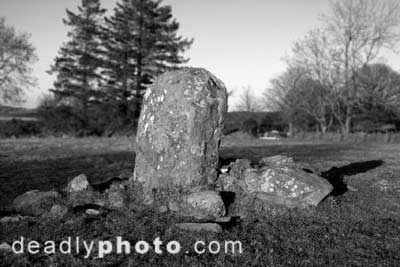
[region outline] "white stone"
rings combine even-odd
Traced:
[[[81,191],[85,190],[89,188],[89,183],[85,174],[79,174],[81,175],[77,176],[71,180],[68,184],[67,188],[67,192],[72,193]]]

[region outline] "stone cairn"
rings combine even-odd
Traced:
[[[17,197],[13,203],[13,210],[20,215],[1,218],[0,223],[14,223],[23,219],[22,215],[36,217],[41,216],[61,219],[66,217],[72,210],[75,214],[81,210],[88,216],[100,216],[102,211],[129,208],[135,203],[154,206],[159,212],[173,212],[182,217],[190,218],[189,222],[176,225],[179,229],[218,232],[222,231],[220,225],[211,222],[227,223],[234,217],[245,218],[250,215],[271,214],[277,209],[302,208],[318,205],[333,189],[332,185],[321,176],[320,172],[311,166],[305,166],[294,162],[292,158],[281,156],[268,157],[255,164],[246,159],[239,159],[226,166],[219,166],[219,152],[224,118],[227,111],[227,93],[224,84],[205,69],[187,68],[160,75],[145,94],[138,128],[135,167],[133,175],[122,175],[91,184],[83,174],[72,179],[62,194],[54,191],[46,192],[35,190],[27,192]]]
[[[140,118],[137,136],[137,151],[134,175],[130,180],[131,185],[142,188],[139,194],[143,197],[143,203],[154,205],[161,211],[171,211],[200,220],[222,220],[228,216],[246,217],[249,213],[276,207],[297,208],[315,206],[332,191],[332,187],[328,181],[319,176],[317,171],[294,163],[292,158],[281,156],[265,158],[255,165],[246,160],[239,160],[221,168],[226,172],[219,174],[219,148],[225,114],[227,110],[227,93],[224,84],[209,72],[203,69],[187,68],[182,70],[167,73],[160,76],[146,93]],[[229,201],[220,196],[233,196]]]

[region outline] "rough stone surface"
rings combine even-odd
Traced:
[[[54,204],[50,210],[49,212],[49,216],[53,218],[62,219],[68,212],[68,207],[64,206],[65,205]]]
[[[77,176],[74,178],[68,183],[67,190],[68,193],[73,193],[85,190],[89,188],[89,183],[87,178],[85,174],[79,174],[81,175]]]
[[[235,202],[230,209],[230,215],[241,215],[247,212],[243,210],[252,207],[256,207],[255,203],[258,202],[264,208],[268,206],[273,207],[285,207],[289,208],[315,206],[330,193],[333,189],[332,185],[326,180],[315,174],[305,170],[291,158],[283,156],[268,157],[261,160],[258,166],[252,166],[248,160],[238,160],[230,165],[231,171],[228,173],[221,174],[217,182],[218,188],[222,191],[228,191],[236,193]]]
[[[60,196],[59,192],[53,191],[44,192],[37,190],[31,190],[15,198],[12,205],[13,205],[14,210],[21,214],[26,215],[38,216],[50,209],[55,199],[59,198]]]
[[[9,243],[4,242],[0,244],[0,251],[12,251],[12,249],[11,245],[7,244]]]
[[[209,232],[220,233],[222,232],[222,228],[219,224],[213,223],[179,223],[174,225],[176,226],[176,227],[182,230],[188,231],[203,232]]]
[[[76,192],[74,192],[68,195],[67,202],[68,206],[75,208],[79,206],[91,205],[95,205],[100,206],[102,207],[106,205],[106,201],[105,201],[103,196],[98,192],[94,191],[89,187],[89,189]]]
[[[181,204],[178,211],[181,216],[185,216],[192,217],[199,220],[213,220],[217,218],[225,216],[225,207],[221,197],[218,192],[214,191],[202,191],[200,192],[195,192],[183,197]]]
[[[285,166],[290,165],[294,165],[295,163],[293,159],[293,158],[285,156],[279,155],[275,155],[277,156],[265,157],[260,160],[260,164],[265,165],[271,165],[280,166],[284,165]]]
[[[88,209],[84,212],[88,215],[90,215],[95,216],[100,214],[100,211],[93,209]]]
[[[216,179],[219,155],[219,146],[222,133],[223,122],[227,107],[227,94],[226,89],[222,82],[204,69],[186,68],[178,71],[165,73],[157,78],[152,87],[148,89],[144,97],[143,108],[140,117],[137,135],[137,150],[134,174],[130,179],[133,184],[140,183],[144,194],[148,198],[154,198],[154,192],[165,191],[173,194],[175,191],[184,192],[190,190],[190,188],[199,186],[205,189],[213,188]],[[151,200],[145,200],[150,204]]]
[[[160,206],[159,206],[157,210],[159,213],[164,213],[168,212],[168,207],[164,205]]]
[[[110,187],[108,190],[107,195],[107,207],[111,209],[119,209],[123,207],[124,207],[124,195],[125,189],[122,183],[118,182],[114,182]]]

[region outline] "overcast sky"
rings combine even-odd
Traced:
[[[164,3],[172,6],[174,16],[181,25],[180,34],[184,36],[195,40],[191,48],[185,55],[191,59],[187,65],[206,68],[211,71],[225,83],[228,89],[236,91],[231,103],[231,107],[235,105],[238,96],[242,87],[249,85],[260,95],[268,86],[269,80],[283,70],[285,66],[281,59],[289,52],[293,41],[303,36],[306,32],[319,24],[318,18],[320,13],[327,12],[329,5],[327,0],[164,0]],[[61,22],[65,15],[65,9],[75,10],[82,0],[0,0],[0,17],[6,17],[6,23],[15,27],[18,31],[30,33],[32,42],[37,49],[39,60],[34,67],[34,75],[38,78],[39,84],[38,88],[29,93],[27,105],[31,107],[37,105],[38,97],[52,87],[54,78],[46,73],[55,57],[60,46],[66,39],[67,27]],[[388,62],[397,70],[400,57],[391,55]],[[102,5],[110,11],[115,4],[116,0],[102,0]]]

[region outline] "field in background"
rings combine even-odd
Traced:
[[[399,266],[400,260],[400,144],[356,145],[323,142],[278,140],[274,141],[245,138],[238,139],[231,136],[224,139],[221,152],[223,158],[248,158],[255,161],[263,157],[279,154],[291,156],[300,162],[310,163],[322,171],[335,170],[340,178],[357,190],[347,192],[337,197],[329,197],[312,213],[295,211],[276,217],[266,216],[261,220],[256,219],[245,222],[217,236],[219,240],[241,240],[246,252],[240,256],[221,255],[200,257],[193,255],[182,257],[134,257],[132,262],[141,265],[148,264],[168,266],[195,264],[205,266],[253,265],[284,266],[327,266],[334,263],[338,266]],[[35,189],[48,190],[53,188],[61,189],[69,179],[81,173],[85,173],[91,181],[119,174],[123,170],[133,171],[135,152],[134,137],[124,138],[50,138],[8,139],[0,140],[0,201],[2,209],[10,204],[14,197],[28,190]],[[73,233],[83,235],[94,235],[100,239],[102,234],[117,233],[124,236],[142,237],[143,233],[150,236],[161,234],[162,239],[192,240],[206,238],[213,238],[212,234],[180,233],[167,231],[168,227],[176,220],[168,215],[159,215],[149,212],[128,215],[135,218],[109,219],[115,223],[88,222]],[[4,229],[0,231],[0,241],[12,242],[16,235],[26,232],[34,236],[52,237],[58,233],[66,234],[64,226],[55,226],[43,234],[39,225],[30,225],[29,228]],[[372,161],[383,161],[382,165],[369,168],[360,167]],[[120,256],[116,256],[108,262],[127,262]],[[105,263],[93,260],[92,264]]]
[[[0,207],[4,207],[17,195],[26,191],[34,189],[49,190],[54,188],[59,189],[65,185],[68,180],[82,173],[86,174],[90,180],[94,181],[118,175],[123,171],[133,171],[135,155],[135,137],[125,137],[103,138],[94,137],[84,138],[54,138],[0,139],[0,181],[1,185],[0,194]],[[335,142],[303,140],[286,139],[278,140],[265,140],[246,138],[241,135],[237,136],[232,135],[224,138],[222,144],[221,157],[230,159],[247,158],[255,162],[263,157],[280,154],[294,157],[298,161],[313,164],[322,171],[326,171],[333,167],[341,167],[351,163],[375,160],[383,160],[385,164],[384,170],[396,170],[400,155],[400,144],[395,145],[391,144],[361,145],[342,144]],[[380,178],[375,176],[375,180]]]

